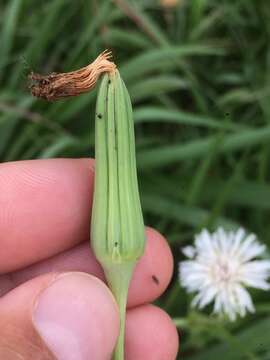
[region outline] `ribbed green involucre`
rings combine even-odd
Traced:
[[[97,258],[103,267],[109,285],[118,303],[121,317],[121,329],[114,355],[114,360],[124,360],[124,336],[126,304],[128,288],[134,267],[138,259],[144,253],[145,239],[145,233],[138,189],[135,150],[134,127],[132,115],[132,108],[129,95],[124,83],[118,71],[114,73],[104,75],[99,89],[96,108],[95,153],[96,161],[94,199],[92,213],[91,236],[91,244]]]

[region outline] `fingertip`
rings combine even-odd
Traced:
[[[146,231],[147,239],[145,251],[142,257],[139,261],[135,269],[134,275],[130,285],[128,306],[132,307],[142,303],[142,298],[145,304],[154,300],[164,292],[171,280],[173,271],[173,257],[169,246],[165,238],[157,231],[147,226]]]
[[[161,359],[172,360],[176,359],[179,346],[179,337],[175,326],[169,316],[164,311],[157,307],[152,305],[145,305],[133,309],[128,312],[126,326],[126,360],[132,360],[143,359],[152,360]]]
[[[33,314],[33,323],[39,334],[48,347],[59,360],[84,359],[92,358],[99,359],[105,359],[109,358],[113,350],[118,335],[119,327],[119,322],[118,309],[112,294],[102,281],[93,276],[83,273],[74,272],[61,274],[38,296]]]
[[[163,269],[163,281],[165,286],[167,287],[171,280],[173,272],[173,255],[170,247],[166,238],[159,232],[155,229],[147,226],[146,231],[147,236],[155,245],[157,254],[163,255],[157,258],[156,266],[164,268]]]
[[[0,252],[0,272],[8,272],[52,256],[65,250],[89,238],[89,220],[91,213],[91,208],[94,179],[94,159],[43,159],[4,163],[0,165],[0,186],[5,190],[1,195],[0,221],[1,245],[5,250],[5,254]]]

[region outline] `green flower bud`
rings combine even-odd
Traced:
[[[92,212],[91,237],[91,244],[95,254],[104,269],[105,275],[119,306],[121,317],[121,326],[119,338],[115,353],[115,359],[124,359],[124,353],[123,348],[125,312],[128,287],[133,270],[137,260],[144,253],[145,239],[145,233],[138,189],[135,152],[134,127],[132,115],[132,108],[129,95],[124,83],[117,70],[104,75],[99,89],[96,108],[95,152],[96,164],[94,198]]]

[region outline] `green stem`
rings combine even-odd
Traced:
[[[113,360],[124,360],[124,352],[125,330],[126,306],[127,302],[128,290],[134,267],[135,263],[126,263],[122,264],[115,264],[104,267],[105,274],[107,281],[119,307],[120,321],[120,327],[119,334],[116,346],[114,350]]]
[[[188,319],[184,318],[173,318],[173,320],[172,318],[173,322],[177,328],[182,328],[180,329],[187,328],[189,327],[189,323]]]

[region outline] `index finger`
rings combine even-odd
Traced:
[[[89,237],[90,219],[94,179],[94,159],[44,159],[4,163],[0,165],[0,273],[8,272],[52,256],[90,238]]]

